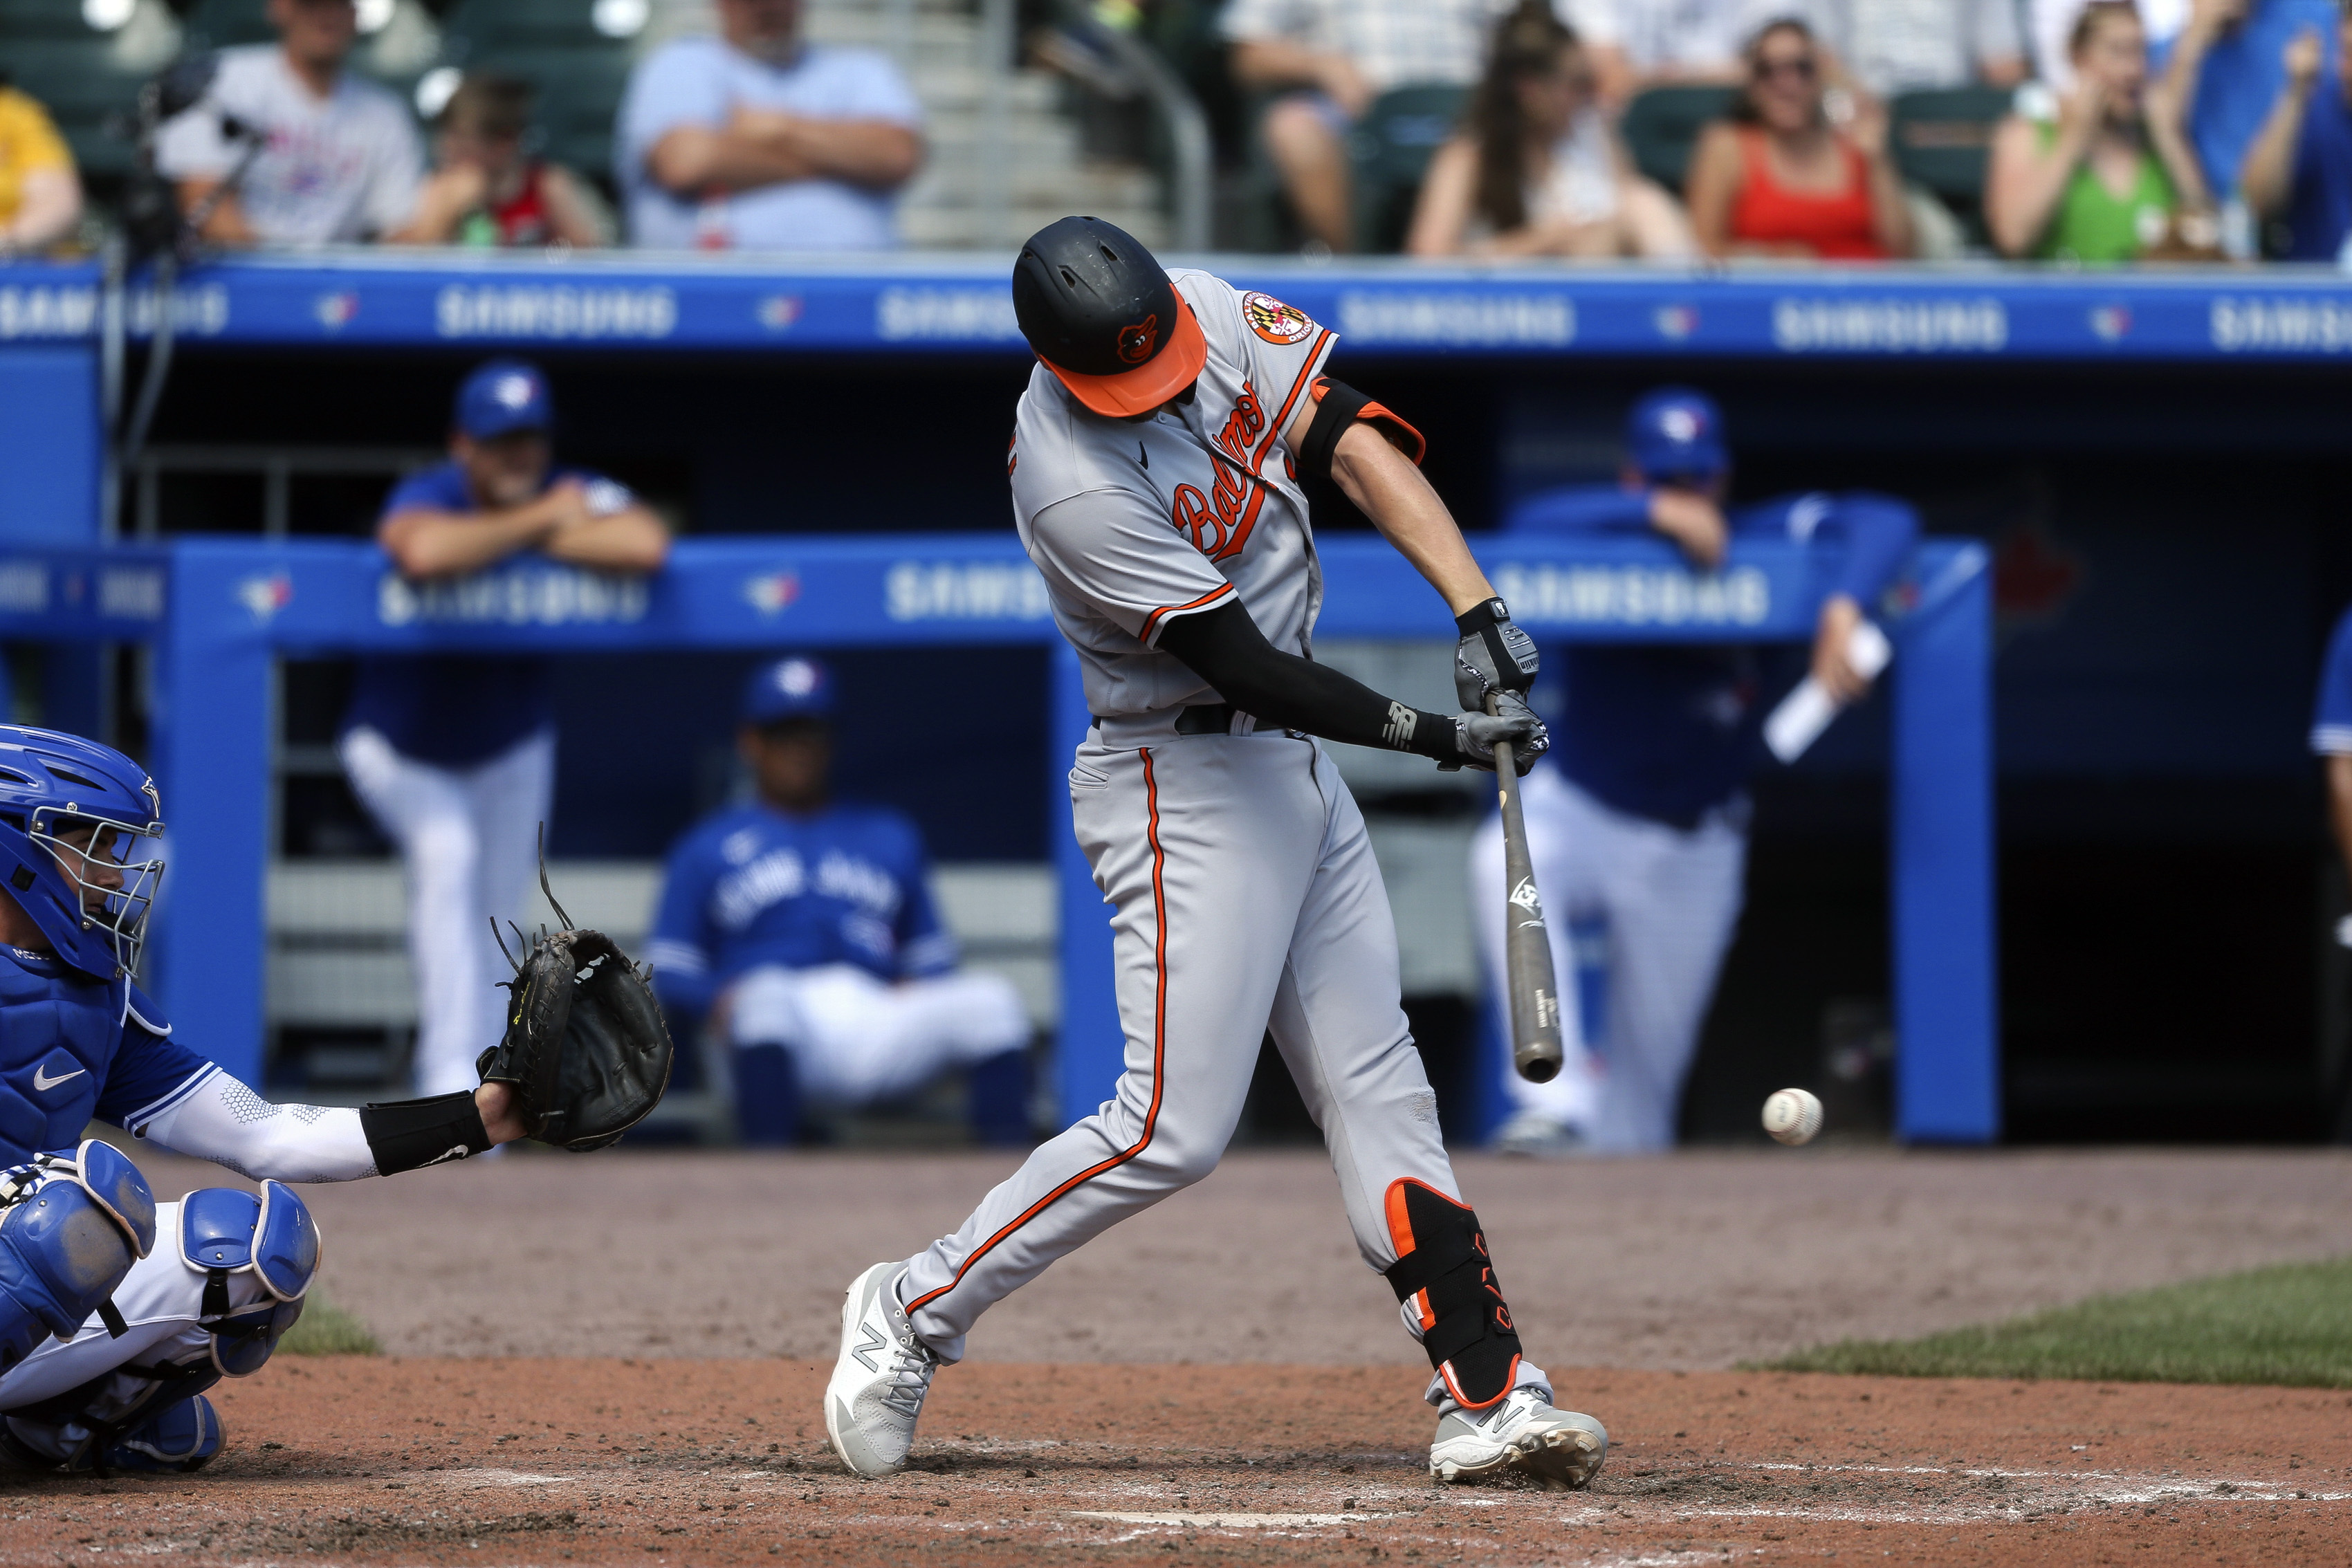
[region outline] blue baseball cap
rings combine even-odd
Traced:
[[[1691,388],[1667,387],[1650,392],[1634,404],[1628,420],[1626,441],[1630,460],[1644,477],[1655,481],[1685,477],[1714,477],[1729,466],[1720,409],[1707,394]]]
[[[453,417],[457,429],[474,441],[488,440],[520,431],[547,432],[553,421],[551,397],[543,373],[530,362],[514,359],[499,359],[481,364],[468,376],[457,395]]]
[[[834,709],[835,684],[832,673],[823,662],[797,654],[758,668],[746,684],[741,706],[740,721],[754,726],[764,726],[790,719],[828,717]]]

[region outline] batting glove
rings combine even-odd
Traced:
[[[1529,635],[1511,622],[1507,605],[1498,598],[1484,601],[1455,618],[1461,636],[1456,648],[1454,677],[1458,700],[1465,710],[1483,711],[1489,694],[1523,694],[1534,685],[1539,664],[1538,650]]]
[[[1466,765],[1491,772],[1496,767],[1494,746],[1499,741],[1512,745],[1515,774],[1524,777],[1549,747],[1548,728],[1517,694],[1506,692],[1496,695],[1496,714],[1464,713],[1456,717],[1456,744]]]

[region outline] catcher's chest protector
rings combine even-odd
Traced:
[[[1386,1217],[1399,1259],[1384,1272],[1417,1330],[1432,1364],[1458,1404],[1472,1410],[1492,1406],[1515,1386],[1521,1345],[1496,1279],[1475,1211],[1416,1179],[1393,1181],[1386,1196]]]
[[[22,1163],[39,1151],[74,1148],[89,1121],[121,1040],[123,996],[119,983],[95,981],[55,960],[0,947],[0,1166]]]

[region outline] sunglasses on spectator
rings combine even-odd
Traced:
[[[1759,57],[1752,65],[1752,75],[1760,81],[1784,76],[1809,81],[1816,76],[1816,63],[1811,56],[1803,57]]]

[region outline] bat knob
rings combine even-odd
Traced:
[[[1517,1064],[1519,1074],[1526,1081],[1538,1083],[1548,1082],[1557,1075],[1561,1066],[1561,1056],[1557,1048],[1537,1046],[1522,1053]]]

